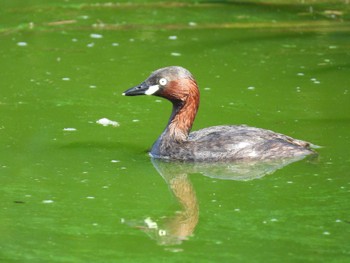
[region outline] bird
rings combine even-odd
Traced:
[[[154,143],[149,153],[152,158],[168,160],[190,161],[194,162],[247,161],[265,161],[301,157],[317,153],[312,149],[314,145],[306,141],[295,139],[289,136],[274,132],[270,130],[242,125],[222,125],[209,127],[195,131],[190,132],[198,110],[200,99],[200,92],[196,81],[193,75],[186,69],[180,66],[168,66],[154,71],[149,77],[140,84],[126,90],[122,95],[127,96],[150,95],[164,98],[172,103],[172,111],[168,122],[164,130]]]

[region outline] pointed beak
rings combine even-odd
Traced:
[[[122,93],[122,95],[126,96],[130,96],[145,95],[145,92],[148,90],[149,86],[144,82],[134,87],[130,88]]]
[[[144,82],[139,85],[129,89],[125,91],[122,95],[127,96],[147,95],[152,95],[156,93],[159,89],[160,88],[159,85],[149,85],[145,83],[147,82]]]

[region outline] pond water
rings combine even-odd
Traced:
[[[315,4],[282,4],[253,1],[161,2],[98,3],[94,1],[37,1],[26,3],[19,1],[2,1],[0,35],[1,94],[0,99],[0,176],[1,190],[0,237],[0,262],[146,262],[303,262],[349,262],[350,258],[350,93],[350,38],[349,5],[344,1]],[[194,129],[221,124],[243,124],[270,129],[320,145],[318,158],[301,160],[269,173],[248,177],[224,177],[218,172],[204,175],[189,164],[171,164],[152,161],[146,153],[166,124],[171,108],[170,103],[155,97],[122,97],[121,92],[141,82],[155,69],[170,65],[182,65],[195,75],[201,91],[201,103]],[[114,122],[105,124],[104,118]]]

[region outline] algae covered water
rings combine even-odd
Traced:
[[[1,3],[0,48],[1,85],[0,94],[0,139],[1,221],[0,262],[183,262],[348,262],[350,254],[350,207],[349,150],[350,110],[349,106],[350,46],[349,6],[344,0],[317,3],[306,1],[240,1],[115,2],[91,1],[37,1],[26,3],[11,1]],[[237,177],[224,176],[226,167],[195,167],[191,165],[160,163],[149,158],[147,151],[164,128],[172,107],[167,101],[154,97],[125,98],[120,93],[145,79],[151,71],[169,65],[180,65],[190,70],[196,78],[201,92],[201,104],[193,129],[222,124],[242,124],[274,130],[321,146],[318,159],[305,159],[274,170],[264,167],[266,173]],[[233,166],[228,169],[244,170],[252,168]]]

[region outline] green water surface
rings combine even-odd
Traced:
[[[0,0],[0,177],[1,191],[0,224],[0,262],[350,262],[350,39],[349,4],[345,1],[236,1],[118,1],[10,1]],[[201,91],[201,106],[193,129],[222,124],[243,124],[270,129],[320,145],[318,158],[295,162],[261,178],[223,178],[193,171],[191,166],[152,162],[147,152],[166,124],[172,106],[168,102],[156,97],[124,97],[120,94],[128,88],[140,83],[154,70],[167,65],[179,65],[187,68],[195,75]],[[104,126],[96,122],[104,118],[115,121],[115,125]]]

